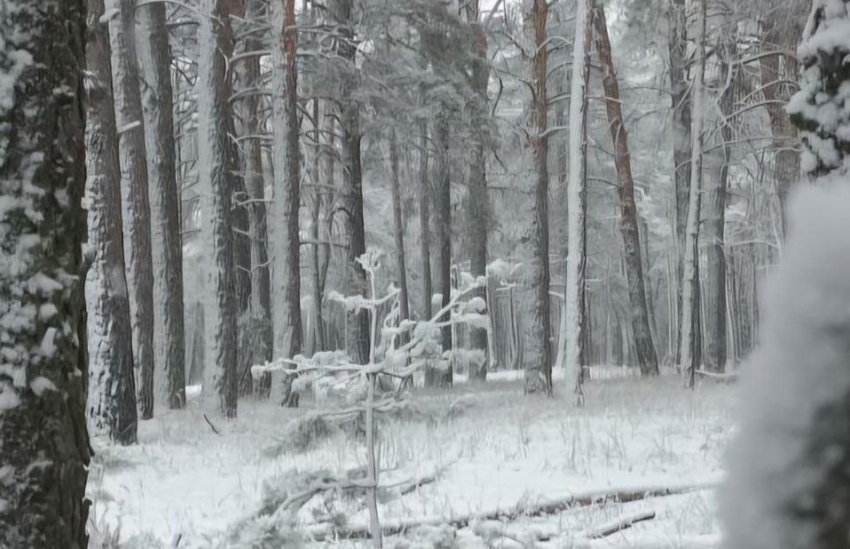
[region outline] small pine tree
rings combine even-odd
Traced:
[[[801,130],[801,139],[804,146],[801,162],[803,171],[813,178],[818,178],[836,170],[844,175],[850,166],[850,112],[844,106],[850,87],[850,64],[846,60],[850,52],[850,0],[815,0],[798,53],[801,63],[800,89],[792,98],[787,108],[792,120]]]

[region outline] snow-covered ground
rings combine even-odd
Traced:
[[[419,393],[411,400],[432,415],[386,420],[380,423],[381,485],[390,486],[381,496],[380,515],[383,525],[409,526],[420,522],[429,526],[407,532],[405,541],[390,537],[386,545],[418,547],[718,547],[719,537],[712,486],[722,477],[721,456],[731,432],[735,386],[705,382],[694,392],[683,390],[680,378],[665,376],[654,380],[610,379],[587,384],[587,408],[578,411],[564,399],[565,387],[555,399],[524,397],[518,381],[494,379],[484,386],[459,384],[450,392]],[[197,399],[186,411],[165,413],[140,425],[138,445],[130,447],[95,446],[97,456],[90,472],[94,539],[121,539],[121,547],[156,548],[279,547],[281,541],[250,534],[281,518],[273,514],[257,522],[261,509],[277,494],[313,472],[342,477],[366,464],[361,438],[335,433],[305,451],[290,450],[285,438],[290,420],[316,410],[311,399],[304,397],[301,410],[281,409],[272,402],[240,402],[239,419],[229,422],[210,412],[205,413],[220,435],[207,422]],[[331,493],[309,500],[296,516],[300,532],[329,532],[328,517],[346,531],[367,525],[365,505],[357,494],[333,498]],[[610,502],[569,508],[564,504],[533,516],[524,516],[544,502],[605,493],[645,492],[666,489],[684,492],[623,503]],[[654,517],[612,535],[598,537],[601,528],[629,517],[646,517],[654,511]],[[363,541],[310,542],[317,546],[355,546]],[[455,533],[443,524],[452,520],[466,524]]]

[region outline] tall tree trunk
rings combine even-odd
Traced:
[[[706,63],[706,0],[698,0],[697,13],[697,34],[696,41],[695,74],[692,89],[692,156],[690,184],[683,280],[682,317],[680,336],[680,353],[682,367],[687,369],[687,386],[693,387],[695,373],[701,362],[700,328],[699,257],[698,251],[703,153],[704,99],[705,93],[703,81]]]
[[[546,42],[546,31],[549,9],[546,0],[533,0],[530,17],[534,35],[533,42],[535,53],[531,60],[531,69],[534,93],[531,107],[532,119],[531,142],[534,158],[535,179],[534,192],[534,220],[532,228],[533,264],[532,273],[533,313],[529,344],[531,356],[525,367],[525,393],[544,392],[549,395],[553,394],[550,344],[551,326],[549,288],[550,284],[548,206],[549,175],[548,170],[548,106],[547,87],[548,53]]]
[[[140,6],[137,11],[139,27],[138,53],[141,84],[148,172],[151,184],[149,188],[152,219],[152,252],[154,275],[153,295],[156,306],[154,317],[154,362],[158,370],[156,374],[156,395],[172,409],[183,408],[185,401],[185,352],[182,253],[182,232],[180,206],[181,195],[177,185],[176,172],[170,58],[165,4],[156,2]]]
[[[725,371],[727,359],[727,327],[725,223],[726,194],[731,151],[732,128],[725,118],[732,110],[734,85],[731,66],[735,43],[735,32],[730,23],[724,20],[721,42],[716,49],[720,68],[718,81],[715,87],[721,89],[722,94],[717,101],[719,110],[709,134],[704,154],[703,167],[706,193],[703,240],[707,256],[704,306],[705,310],[704,344],[704,360],[706,371],[720,373]]]
[[[319,100],[315,97],[312,101],[313,109],[312,113],[314,125],[313,139],[314,145],[312,167],[311,171],[314,190],[312,204],[312,215],[311,236],[314,243],[311,247],[313,268],[313,278],[311,286],[315,327],[314,333],[315,339],[313,352],[325,350],[325,342],[324,325],[322,312],[323,296],[322,272],[323,268],[322,250],[326,249],[326,245],[320,244],[322,237],[321,227],[323,222],[324,193],[319,185],[322,185],[321,168],[321,120]],[[325,240],[330,241],[330,236]]]
[[[399,321],[404,322],[410,318],[404,243],[404,222],[402,216],[402,204],[399,171],[399,156],[396,132],[394,127],[391,131],[390,146],[390,156],[393,212],[394,228],[395,233],[394,238],[400,291],[399,298]],[[406,343],[408,339],[406,331],[401,338],[401,344]]]
[[[356,260],[366,252],[362,183],[360,114],[358,105],[350,99],[356,85],[351,75],[346,75],[342,86],[341,125],[343,187],[341,193],[341,199],[346,220],[344,224],[348,242],[346,269],[346,295],[368,296],[368,285],[365,271]],[[338,26],[341,37],[338,48],[339,56],[349,65],[346,70],[354,70],[356,48],[354,36],[353,0],[331,0],[329,9],[333,22]],[[368,364],[370,347],[369,313],[364,311],[348,313],[346,341],[347,352],[353,363]]]
[[[135,42],[135,0],[107,0],[106,12],[114,14],[109,21],[116,121],[121,169],[121,183],[124,206],[124,242],[133,332],[134,363],[139,380],[139,407],[142,420],[153,417],[154,395],[154,330],[153,279],[151,237],[151,218],[149,202],[144,123]]]
[[[273,24],[279,36],[279,45],[274,48],[275,60],[272,75],[272,94],[274,147],[274,200],[269,210],[269,217],[273,219],[272,246],[272,305],[274,320],[274,357],[291,359],[302,351],[302,330],[300,300],[300,240],[299,236],[300,168],[299,124],[297,106],[297,67],[296,63],[297,39],[294,0],[285,0],[280,5],[272,2]],[[295,405],[297,401],[291,396],[291,385],[288,381],[284,386],[282,405],[288,406]]]
[[[687,75],[687,13],[685,0],[669,0],[668,11],[668,47],[670,63],[670,75],[672,110],[672,138],[674,165],[674,179],[676,254],[677,263],[676,280],[676,315],[675,322],[677,338],[680,333],[682,321],[682,300],[686,231],[691,171],[691,159],[692,153],[690,87]],[[678,345],[675,359],[678,364],[680,357]]]
[[[586,240],[587,184],[587,89],[589,80],[590,56],[592,41],[592,16],[593,0],[580,0],[576,5],[571,84],[570,111],[570,171],[568,185],[568,242],[567,271],[565,291],[565,303],[559,345],[559,366],[567,369],[577,403],[580,407],[584,403],[583,388],[583,368],[586,362],[586,352],[583,334],[586,328],[585,307]]]
[[[87,301],[91,309],[88,316],[90,349],[88,399],[87,403],[89,424],[95,435],[104,434],[119,444],[136,443],[138,414],[136,403],[130,308],[124,260],[120,169],[112,87],[108,27],[98,21],[104,12],[103,0],[87,0],[86,64],[89,75],[86,81],[86,167],[89,189],[89,244],[95,255],[87,282]]]
[[[423,304],[422,318],[429,321],[432,317],[432,298],[433,292],[431,272],[430,243],[430,209],[431,191],[428,170],[428,127],[427,122],[423,120],[420,124],[419,163],[419,189],[420,249],[422,262]]]
[[[440,255],[440,271],[442,302],[442,308],[446,307],[451,299],[452,284],[451,275],[452,256],[451,237],[451,178],[450,155],[450,125],[448,112],[444,109],[437,115],[436,128],[436,139],[438,167],[438,184],[435,202],[438,208],[438,225],[437,229]],[[452,339],[451,312],[447,311],[439,321],[447,324],[441,328],[441,342],[443,353],[447,354],[447,369],[440,377],[439,384],[443,387],[451,386],[453,382],[453,367],[454,361],[452,355],[453,343]]]
[[[222,413],[228,417],[235,417],[237,412],[238,383],[237,360],[237,319],[231,205],[234,186],[232,179],[237,173],[237,163],[234,150],[228,138],[228,128],[230,88],[226,72],[226,64],[234,48],[224,0],[202,0],[199,5],[198,60],[198,158],[199,192],[202,198],[202,226],[200,235],[204,257],[208,262],[206,275],[204,304],[206,369],[204,386],[210,395],[214,389],[219,394]]]
[[[797,129],[791,121],[785,108],[795,88],[790,82],[796,80],[798,65],[795,54],[798,41],[807,18],[809,2],[795,0],[790,3],[791,10],[774,7],[767,12],[764,23],[764,35],[762,39],[762,50],[766,52],[774,51],[778,54],[759,57],[762,92],[765,100],[765,108],[769,116],[775,151],[773,172],[782,216],[783,235],[786,229],[785,218],[787,199],[790,187],[800,178],[800,170],[799,139]]]
[[[638,223],[627,131],[625,127],[620,98],[619,87],[613,63],[604,7],[596,0],[592,17],[596,33],[597,50],[603,67],[603,85],[608,122],[612,138],[615,157],[615,164],[618,176],[619,216],[620,228],[624,245],[631,318],[638,362],[643,375],[658,375],[659,369],[649,319]]]
[[[0,222],[0,355],[4,360],[0,379],[0,468],[3,472],[0,494],[4,512],[0,513],[0,547],[36,549],[85,549],[88,544],[86,526],[90,502],[84,500],[90,454],[85,418],[86,351],[84,333],[84,305],[80,251],[86,230],[84,213],[80,207],[85,184],[83,85],[86,4],[81,0],[25,0],[5,3],[0,11],[0,83],[0,201],[3,205]]]
[[[490,140],[489,131],[487,126],[489,101],[487,92],[490,72],[487,36],[483,25],[479,20],[479,0],[471,0],[471,9],[470,13],[475,51],[475,59],[472,71],[472,86],[474,95],[472,124],[474,135],[472,145],[468,195],[470,223],[469,234],[471,245],[470,269],[473,277],[486,277],[488,238],[488,228],[490,220],[490,206],[487,188],[486,173],[486,146]],[[483,362],[470,362],[469,379],[482,381],[486,379],[488,364],[488,349],[487,330],[472,326],[470,330],[470,343],[472,350],[480,352],[483,356]],[[487,294],[485,286],[475,291],[474,296],[486,300]]]
[[[270,292],[270,271],[268,259],[268,250],[267,215],[261,141],[258,137],[246,142],[243,157],[243,170],[245,186],[250,203],[248,207],[249,220],[251,267],[251,329],[260,332],[252,335],[254,345],[251,353],[256,364],[272,360],[273,339]],[[247,135],[258,136],[263,129],[262,116],[262,102],[258,94],[250,93],[246,97],[242,106],[244,131]],[[259,56],[252,56],[244,61],[244,82],[247,89],[259,88],[262,84],[260,62]],[[260,396],[267,396],[271,386],[271,374],[265,373],[258,384]],[[260,16],[260,0],[249,0],[248,15],[253,21]],[[262,49],[262,42],[253,36],[245,40],[245,51],[258,51]]]

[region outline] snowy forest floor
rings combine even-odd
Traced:
[[[379,423],[381,485],[396,486],[382,491],[379,512],[383,527],[420,522],[429,526],[405,531],[405,538],[389,537],[384,546],[433,548],[688,547],[717,547],[720,541],[712,487],[722,476],[722,452],[731,434],[736,387],[705,381],[693,392],[682,389],[681,379],[673,375],[650,380],[616,379],[587,383],[587,407],[578,411],[569,403],[562,383],[554,399],[523,397],[519,381],[492,381],[482,386],[458,383],[452,391],[416,393],[411,400],[434,413],[385,419]],[[305,450],[295,451],[285,440],[293,418],[316,412],[316,403],[306,394],[298,410],[280,408],[273,402],[240,401],[238,419],[227,422],[215,413],[205,412],[219,434],[208,423],[197,399],[185,411],[167,412],[140,425],[138,446],[124,447],[95,445],[96,456],[89,477],[94,547],[155,548],[248,548],[279,547],[281,538],[268,535],[269,521],[282,519],[268,508],[284,490],[291,490],[298,480],[334,475],[340,478],[366,465],[363,439],[344,432],[326,434]],[[331,492],[311,498],[297,513],[298,532],[326,532],[316,523],[326,519],[349,530],[365,527],[369,520],[361,493]],[[573,496],[687,487],[694,490],[624,503],[612,502],[539,510],[539,503]],[[630,517],[646,517],[652,511],[655,517],[613,534],[600,537],[600,528]],[[305,546],[366,547],[368,541],[305,541]],[[470,520],[451,529],[440,524],[468,516]],[[537,517],[527,513],[537,505]]]

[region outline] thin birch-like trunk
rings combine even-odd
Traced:
[[[587,183],[587,89],[589,80],[590,52],[592,41],[592,14],[593,0],[579,0],[576,5],[570,104],[570,172],[568,183],[568,250],[564,313],[562,318],[559,346],[559,366],[567,369],[567,378],[579,407],[584,404],[583,383],[583,369],[586,354],[583,333],[586,328],[585,315],[585,300]]]

